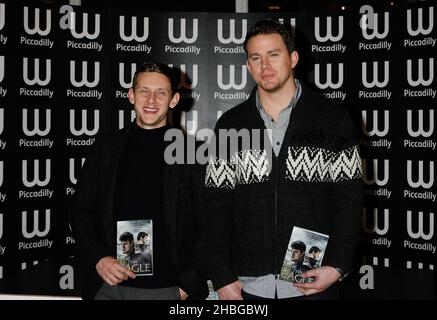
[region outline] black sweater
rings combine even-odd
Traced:
[[[278,157],[271,155],[269,160],[267,149],[271,148],[269,138],[261,139],[260,148],[239,146],[237,151],[224,158],[216,151],[218,156],[207,166],[205,179],[207,212],[205,231],[208,254],[206,260],[208,275],[218,289],[236,280],[238,276],[259,276],[269,274],[279,274],[293,227],[296,226],[330,235],[323,264],[350,270],[355,245],[358,241],[362,194],[361,187],[361,161],[354,136],[353,124],[346,111],[303,86],[302,95],[290,116],[290,122]],[[256,107],[255,90],[247,100],[222,115],[216,126],[216,134],[221,129],[266,129]]]
[[[152,234],[153,252],[153,275],[138,277],[124,281],[122,285],[148,289],[168,287],[177,285],[176,273],[170,261],[166,240],[166,231],[164,225],[163,200],[163,180],[164,152],[166,145],[164,138],[167,126],[155,129],[145,130],[134,124],[129,135],[127,144],[123,152],[119,166],[115,202],[115,212],[118,221],[128,220],[151,219],[153,224]]]

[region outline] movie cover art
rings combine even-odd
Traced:
[[[141,220],[137,220],[117,221],[117,259],[119,263],[128,267],[138,276],[153,275],[153,227],[152,220],[148,219]]]
[[[326,248],[329,237],[328,235],[294,226],[292,232],[285,256],[284,261],[279,278],[286,281],[298,283],[315,281],[311,278],[304,278],[300,275],[308,270],[320,267]]]

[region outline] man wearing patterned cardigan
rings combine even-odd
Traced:
[[[273,20],[264,20],[259,22],[248,31],[244,45],[247,56],[247,67],[257,85],[248,99],[222,115],[216,126],[216,137],[220,137],[220,132],[232,130],[257,130],[270,129],[269,135],[259,141],[251,140],[250,146],[239,146],[237,150],[224,157],[218,153],[209,160],[205,175],[207,214],[205,227],[206,259],[206,268],[220,299],[339,299],[338,287],[335,283],[351,270],[354,248],[358,240],[362,196],[361,185],[361,162],[354,134],[354,126],[346,110],[314,92],[294,78],[294,69],[299,59],[298,53],[294,49],[294,40],[289,29]],[[278,279],[293,225],[329,235],[329,240],[323,265],[319,268],[307,271],[302,276],[315,278],[314,282],[294,284]],[[223,140],[217,144],[223,147]]]

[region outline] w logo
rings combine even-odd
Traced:
[[[0,30],[2,30],[5,24],[5,5],[4,3],[0,3]]]
[[[50,182],[51,176],[51,160],[46,158],[45,163],[45,176],[43,180],[40,179],[40,166],[39,159],[34,159],[33,162],[33,170],[34,174],[33,175],[33,179],[29,182],[28,175],[28,165],[27,160],[22,160],[22,181],[25,186],[29,188],[36,186],[42,187],[46,186]]]
[[[382,180],[380,177],[379,170],[378,159],[375,159],[371,160],[372,165],[368,166],[367,160],[363,158],[362,162],[363,168],[363,181],[368,185],[373,185],[375,184],[379,186],[383,186],[386,185],[389,179],[389,161],[388,159],[384,159],[384,166],[382,172]]]
[[[75,173],[75,172],[80,170],[82,167],[85,161],[85,158],[81,158],[80,165],[81,166],[77,168],[75,159],[74,158],[70,158],[69,161],[69,178],[71,183],[75,185],[77,183],[77,179]]]
[[[433,82],[434,76],[434,58],[429,58],[429,68],[428,66],[429,74],[429,78],[425,81],[423,76],[425,72],[424,73],[423,63],[423,59],[418,59],[417,80],[413,80],[412,77],[412,59],[408,59],[407,62],[407,80],[410,86],[415,87],[420,85],[425,86],[429,86]]]
[[[119,63],[119,82],[120,86],[126,89],[128,89],[132,87],[132,82],[133,76],[135,72],[137,67],[136,63],[131,63],[131,67],[130,74],[126,75],[128,76],[126,77],[125,68],[125,64],[123,63]],[[125,80],[127,78],[128,80],[129,79],[127,83]]]
[[[86,86],[90,88],[96,87],[97,86],[99,82],[100,70],[100,62],[96,61],[95,63],[94,61],[94,78],[92,81],[88,81],[88,61],[82,61],[82,79],[79,81],[76,80],[76,61],[72,60],[70,62],[70,81],[73,86],[78,87]]]
[[[389,79],[389,61],[384,61],[384,75],[383,80],[381,83],[378,79],[378,62],[374,60],[373,65],[373,78],[371,82],[368,81],[367,70],[367,62],[362,62],[362,84],[367,88],[372,88],[376,86],[376,87],[381,88],[385,87],[388,83]]]
[[[37,8],[34,9],[35,13],[34,15],[35,19],[34,23],[34,27],[32,30],[29,26],[29,12],[28,14],[29,8],[27,7],[23,7],[24,13],[24,27],[25,31],[30,35],[33,35],[37,33],[41,36],[46,36],[50,33],[51,29],[51,10],[46,9],[46,19],[45,28],[43,31],[40,27],[40,10],[41,9]]]
[[[229,75],[229,80],[228,84],[224,84],[223,81],[223,65],[217,65],[217,83],[219,87],[223,90],[228,90],[232,88],[236,90],[241,90],[245,88],[247,81],[247,66],[242,64],[241,69],[241,83],[237,86],[235,79],[235,65],[230,65],[229,68],[230,68]]]
[[[373,25],[369,25],[371,24],[369,22],[362,24],[362,31],[363,37],[367,40],[371,40],[374,38],[382,39],[386,37],[389,31],[389,13],[385,11],[384,16],[384,31],[381,33],[378,32],[378,13],[371,13],[369,14],[363,15],[362,19],[367,19],[367,15],[373,15]],[[373,29],[373,30],[369,35],[368,29]],[[372,18],[368,20],[371,22]]]
[[[45,68],[45,79],[40,78],[40,63],[39,58],[34,58],[34,78],[30,79],[28,75],[28,58],[24,57],[23,58],[23,79],[26,84],[30,86],[38,84],[40,86],[47,86],[51,79],[51,59],[46,59]]]
[[[4,128],[4,109],[0,109],[0,136],[3,132]]]
[[[0,84],[3,81],[4,77],[4,56],[0,56]]]
[[[342,39],[343,35],[343,16],[339,16],[338,19],[338,28],[339,30],[337,35],[335,37],[332,33],[332,17],[328,16],[326,21],[327,25],[326,30],[326,35],[321,37],[320,32],[320,19],[319,17],[315,17],[314,24],[315,31],[314,32],[315,37],[318,42],[325,42],[329,40],[333,42],[336,42]]]
[[[235,28],[236,30],[235,23],[235,19],[230,19],[229,24],[229,36],[228,38],[224,38],[223,33],[223,19],[218,19],[217,22],[217,36],[219,41],[224,44],[231,44],[229,43],[241,44],[244,42],[247,31],[247,19],[242,19],[241,22],[241,29],[240,38],[237,38],[236,35]]]
[[[3,214],[0,214],[0,241],[3,235]]]
[[[388,232],[389,226],[389,209],[382,209],[384,210],[383,215],[383,224],[381,228],[379,225],[380,220],[381,222],[381,218],[378,219],[379,215],[378,214],[378,208],[374,208],[373,211],[373,215],[372,219],[369,219],[368,216],[367,208],[363,208],[362,225],[364,231],[369,234],[372,233],[376,232],[376,234],[380,235],[384,235]],[[372,227],[368,227],[369,223],[368,220],[369,220],[373,221],[373,225]]]
[[[181,17],[180,22],[180,35],[177,39],[174,35],[174,27],[173,18],[169,18],[168,21],[168,36],[170,41],[174,43],[179,43],[184,42],[189,44],[193,43],[197,40],[198,36],[198,19],[193,19],[193,26],[192,37],[188,39],[186,32],[186,19]]]
[[[78,136],[85,134],[89,136],[94,136],[92,135],[98,134],[97,133],[99,129],[99,110],[94,110],[94,124],[93,128],[89,129],[87,127],[87,114],[88,110],[82,109],[81,112],[81,128],[78,130],[76,130],[75,119],[75,110],[70,110],[70,130],[73,135]]]
[[[367,114],[368,110],[362,110],[362,127],[363,133],[367,136],[373,136],[375,135],[379,137],[383,137],[388,133],[389,127],[389,112],[388,110],[384,110],[384,125],[382,129],[383,130],[379,130],[379,125],[378,127],[379,119],[379,115],[378,117],[379,111],[374,109],[372,113],[373,115],[372,129],[368,130]]]
[[[143,29],[142,36],[138,36],[137,31],[137,17],[133,16],[132,18],[131,16],[131,35],[127,36],[125,32],[125,17],[120,15],[119,20],[120,30],[119,34],[121,39],[127,42],[134,40],[138,42],[142,42],[146,41],[149,35],[149,18],[144,16],[143,21]]]
[[[121,129],[122,129],[125,127],[126,113],[128,113],[128,117],[130,113],[130,115],[129,119],[126,121],[129,123],[131,123],[135,118],[136,117],[135,110],[119,110],[119,124],[118,128]]]
[[[39,116],[39,109],[34,109],[34,126],[33,130],[29,130],[28,123],[28,109],[23,109],[22,121],[23,125],[23,131],[26,136],[33,136],[37,134],[40,136],[45,136],[50,132],[51,126],[51,110],[47,109],[48,110],[45,110],[46,115],[45,119],[46,125],[44,130],[41,130],[39,124],[40,123]]]
[[[40,223],[39,210],[34,210],[33,215],[33,219],[29,219],[34,221],[33,222],[33,227],[31,231],[29,233],[28,222],[28,215],[27,211],[22,211],[22,233],[25,238],[29,239],[35,237],[35,236],[40,237],[44,237],[49,233],[50,229],[50,209],[45,209],[45,224],[44,223]],[[43,230],[39,230],[39,225],[45,225],[45,226]]]
[[[193,89],[197,86],[198,82],[198,66],[197,64],[193,64],[191,74],[187,73],[186,66],[187,65],[183,64],[181,66],[180,64],[181,75],[181,79],[178,87],[181,88],[189,89]],[[172,63],[168,66],[173,67]],[[187,81],[190,79],[191,77],[191,81]]]
[[[181,118],[180,123],[189,136],[195,136],[198,130],[198,111],[196,110],[190,110],[189,113],[186,111],[182,111],[181,114]],[[218,110],[217,113],[218,115],[220,112],[220,116],[218,116],[217,119],[221,116],[222,112],[222,111]],[[187,119],[187,115],[191,115],[190,119]]]
[[[417,232],[413,232],[413,224],[412,219],[413,221],[413,215],[412,211],[408,210],[407,211],[407,230],[408,234],[412,239],[416,239],[421,238],[424,240],[429,240],[433,238],[434,234],[434,213],[430,212],[429,215],[429,231],[426,235],[424,231],[423,220],[423,212],[419,211],[417,215]]]
[[[296,19],[294,18],[290,18],[290,25],[293,31],[297,30],[296,29]],[[284,19],[282,18],[278,18],[279,23],[284,24]]]
[[[429,120],[428,131],[425,131],[424,128],[423,111],[424,110],[420,109],[416,112],[418,112],[418,119],[414,123],[417,123],[417,130],[415,131],[413,130],[413,119],[412,121],[413,115],[412,116],[413,110],[407,110],[407,128],[408,134],[412,137],[416,137],[414,138],[421,136],[425,137],[429,137],[433,134],[434,130],[434,110],[430,109],[429,112]]]
[[[91,40],[92,40],[96,39],[99,35],[100,31],[100,14],[95,14],[95,22],[94,33],[92,34],[88,32],[88,13],[83,13],[82,15],[83,21],[82,28],[82,32],[80,33],[79,34],[76,30],[76,14],[73,10],[70,13],[70,28],[72,36],[76,38],[76,39],[80,39],[85,37]]]
[[[315,77],[314,81],[318,88],[323,89],[331,88],[333,89],[337,89],[341,87],[343,83],[344,72],[343,63],[339,63],[338,66],[338,79],[337,83],[332,82],[333,75],[332,68],[332,64],[327,62],[326,67],[326,82],[324,83],[323,84],[320,80],[320,64],[315,64]]]
[[[433,17],[434,10],[433,12],[434,7],[429,7],[428,10],[429,20],[429,24],[426,30],[423,26],[423,15],[422,8],[418,8],[417,21],[417,29],[413,31],[412,24],[412,10],[410,9],[407,10],[407,27],[408,33],[412,36],[416,36],[420,34],[427,35],[431,33],[434,25]]]
[[[423,161],[419,160],[418,162],[418,166],[417,181],[413,181],[412,175],[413,171],[413,164],[412,166],[413,161],[411,160],[407,160],[407,181],[409,185],[413,188],[417,188],[421,187],[426,189],[430,189],[433,185],[434,181],[434,161],[429,161],[429,177],[427,182],[425,182],[423,165]]]

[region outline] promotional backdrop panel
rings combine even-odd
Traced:
[[[434,127],[436,109],[435,50],[437,28],[435,24],[436,7],[433,1],[376,12],[368,5],[363,12],[328,13],[324,12],[260,13],[204,13],[152,12],[145,9],[132,10],[43,5],[36,6],[0,1],[0,291],[19,293],[49,293],[63,295],[78,295],[81,275],[75,256],[75,245],[67,217],[68,206],[74,194],[81,167],[97,137],[124,128],[134,119],[133,109],[127,98],[133,74],[140,63],[147,60],[157,60],[173,66],[177,72],[182,100],[172,115],[173,125],[181,125],[191,135],[203,128],[212,129],[221,114],[247,98],[255,85],[247,69],[243,43],[248,29],[258,20],[269,17],[293,26],[300,58],[296,71],[297,78],[304,80],[326,97],[346,106],[356,124],[363,163],[364,202],[360,245],[356,252],[357,260],[356,268],[347,285],[346,296],[359,298],[402,297],[403,292],[421,292],[420,283],[430,285],[436,257],[435,208],[437,193],[435,182],[436,135]]]

